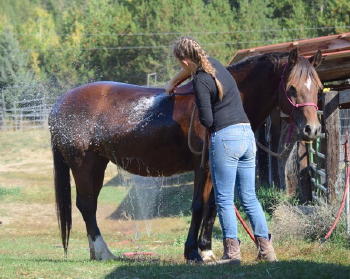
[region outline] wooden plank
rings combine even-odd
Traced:
[[[342,108],[346,106],[347,108],[350,104],[350,89],[342,91],[339,92],[339,104],[341,107]]]
[[[339,112],[339,96],[337,91],[331,91],[323,94],[323,105],[326,141],[326,184],[328,188],[328,202],[333,203],[336,197],[335,192],[337,179],[339,172],[339,161],[340,151],[339,147],[340,143],[340,131],[339,127],[340,123]]]
[[[317,68],[317,72],[320,78],[323,82],[326,81],[341,80],[345,79],[350,78],[350,53],[349,56],[330,60],[327,60],[323,61],[321,65]]]
[[[331,55],[331,56],[340,54],[345,53],[347,53],[350,49],[350,44],[349,42],[349,46],[346,47],[345,48],[343,44],[340,48],[335,48],[322,50],[322,56],[327,56]],[[308,58],[314,55],[316,51],[314,48],[312,51],[308,52],[303,52],[302,55],[307,58]]]
[[[244,58],[244,57],[254,55],[272,52],[284,52],[289,51],[297,46],[299,51],[302,56],[305,53],[310,54],[310,52],[320,50],[328,50],[344,48],[348,47],[350,44],[350,32],[346,33],[333,35],[314,38],[302,40],[291,42],[280,43],[251,48],[249,49],[243,49],[236,52],[230,62],[230,64],[237,62]]]

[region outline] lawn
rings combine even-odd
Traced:
[[[255,247],[240,227],[243,261],[241,266],[202,266],[186,264],[183,258],[183,248],[190,220],[191,185],[174,185],[162,188],[163,180],[148,179],[145,187],[130,184],[126,186],[114,179],[119,170],[110,164],[106,172],[105,184],[99,197],[98,220],[101,231],[112,251],[120,258],[116,261],[102,262],[90,261],[85,226],[81,216],[74,205],[73,210],[73,227],[69,245],[68,256],[63,255],[55,211],[51,156],[48,131],[43,130],[19,132],[0,132],[0,278],[160,278],[350,278],[350,253],[349,249],[337,243],[330,242],[322,243],[280,238],[274,245],[280,262],[272,264],[255,262]],[[122,257],[123,252],[142,251],[153,252],[155,256],[134,260]],[[217,221],[214,231],[214,251],[218,256],[222,253],[221,234]],[[72,193],[74,202],[75,189],[73,185]],[[134,181],[140,182],[139,178]]]

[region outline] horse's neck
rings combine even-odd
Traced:
[[[255,64],[251,63],[241,64],[238,67],[232,66],[228,68],[235,79],[241,94],[244,108],[251,123],[253,130],[257,129],[271,112],[278,104],[278,98],[277,93],[280,80],[280,72],[273,66],[271,62],[264,62]]]
[[[182,95],[188,95],[193,94],[194,96],[194,92],[193,85],[192,81],[190,81],[185,84],[181,86],[177,87],[176,92],[177,94]]]

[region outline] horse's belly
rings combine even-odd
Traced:
[[[162,128],[147,127],[144,131],[137,131],[125,134],[121,133],[117,133],[113,139],[104,141],[97,149],[100,154],[124,169],[132,173],[145,176],[167,176],[193,170],[193,155],[190,151],[187,144],[187,138],[180,130],[171,128],[172,127]]]
[[[138,144],[134,144],[131,142],[119,144],[117,148],[113,148],[113,150],[106,150],[104,156],[106,156],[114,163],[131,173],[144,176],[168,176],[193,170],[193,162],[192,155],[187,148],[171,145],[173,144],[158,145],[154,143],[148,145],[141,142]]]

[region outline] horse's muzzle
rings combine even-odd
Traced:
[[[321,132],[321,125],[319,124],[314,125],[306,124],[303,129],[302,131],[302,135],[301,135],[303,140],[310,141],[314,140],[320,136]]]

